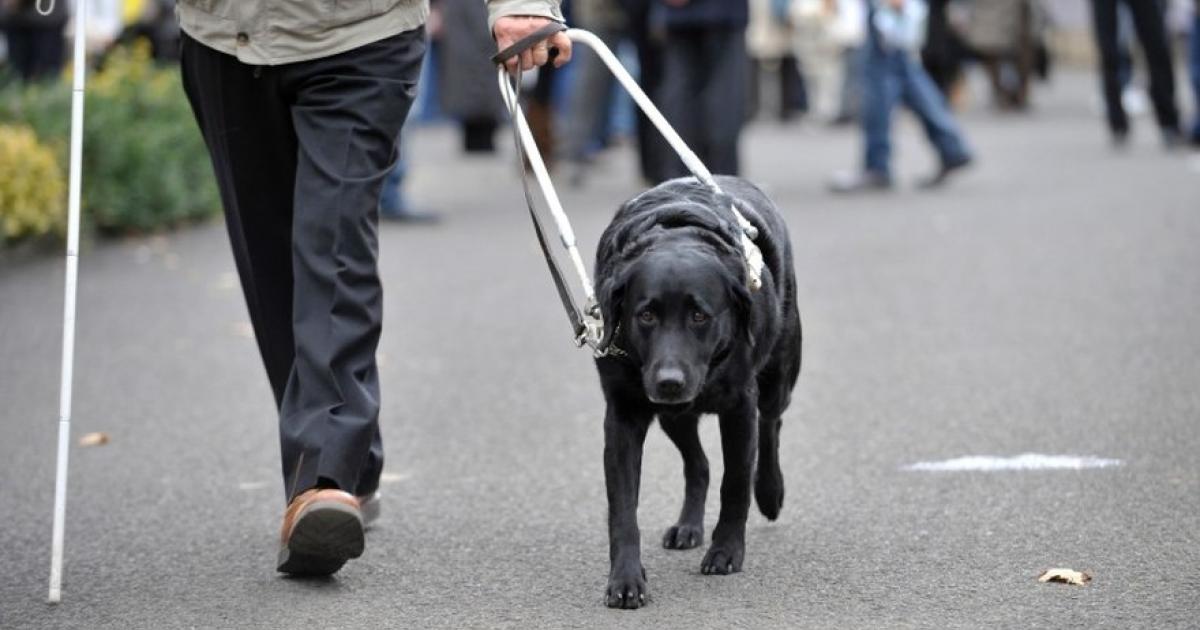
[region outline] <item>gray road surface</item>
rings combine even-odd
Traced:
[[[1028,117],[972,112],[964,121],[981,161],[944,193],[835,198],[822,191],[828,172],[857,163],[857,132],[757,124],[745,140],[747,172],[777,199],[792,227],[806,336],[805,365],[781,443],[788,495],[781,520],[750,519],[746,572],[727,578],[699,574],[703,550],[665,551],[655,541],[674,517],[683,491],[678,456],[658,429],[648,439],[640,516],[653,602],[640,612],[610,611],[601,603],[607,568],[600,395],[588,355],[575,349],[531,233],[509,160],[462,158],[447,128],[412,133],[413,198],[448,215],[440,228],[381,227],[387,322],[380,352],[387,457],[385,520],[369,537],[367,555],[327,582],[288,581],[272,571],[282,496],[271,396],[255,350],[222,229],[216,223],[164,236],[95,243],[83,252],[74,433],[107,432],[110,445],[72,450],[64,604],[48,608],[45,600],[57,406],[62,264],[56,257],[9,260],[0,274],[0,628],[976,628],[1183,628],[1200,626],[1200,166],[1196,156],[1164,154],[1143,118],[1131,148],[1116,154],[1104,142],[1090,77],[1065,77]],[[638,191],[628,151],[618,151],[596,167],[587,189],[562,193],[589,251],[618,201]],[[1115,457],[1124,465],[1102,470],[923,474],[903,466],[973,454],[1009,456],[1027,452]],[[901,126],[900,177],[907,182],[933,162],[914,124]],[[1039,584],[1034,577],[1051,565],[1086,569],[1096,577],[1087,588]],[[721,464],[714,421],[702,431],[718,479]],[[707,524],[712,527],[719,502],[714,481]]]

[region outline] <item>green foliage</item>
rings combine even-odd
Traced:
[[[118,49],[107,57],[103,69],[89,76],[86,95],[82,200],[85,214],[93,225],[106,232],[142,232],[171,227],[218,213],[220,207],[208,155],[184,94],[177,69],[155,66],[144,47]],[[40,140],[55,149],[62,172],[68,171],[71,95],[70,85],[66,82],[25,86],[12,83],[0,89],[0,122],[21,123],[32,127]]]
[[[27,127],[0,125],[0,240],[42,236],[52,232],[61,232],[66,220],[63,203],[65,183],[53,150],[39,143],[32,130]]]

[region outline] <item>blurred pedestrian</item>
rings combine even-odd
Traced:
[[[61,73],[65,60],[65,36],[64,29],[68,18],[67,1],[57,1],[46,16],[37,9],[37,0],[0,0],[0,24],[6,38],[9,61],[19,77],[26,81],[58,77]]]
[[[749,117],[756,117],[763,104],[763,94],[775,94],[778,99],[773,109],[780,121],[790,120],[793,116],[805,114],[810,109],[809,92],[795,48],[796,31],[791,11],[793,0],[750,0],[749,21],[747,31],[747,46],[751,61]],[[768,89],[764,80],[774,80],[776,84],[774,90]]]
[[[382,289],[377,267],[377,219],[382,185],[395,157],[397,137],[414,98],[425,44],[426,5],[421,0],[331,3],[326,0],[260,0],[253,2],[179,0],[178,14],[183,34],[181,61],[184,86],[212,158],[234,255],[259,348],[278,407],[286,508],[281,529],[277,570],[294,575],[329,575],[364,551],[364,528],[378,512],[383,450],[379,426],[380,386],[375,354],[382,326]],[[506,47],[562,16],[556,0],[494,0],[489,22],[498,47]],[[560,33],[524,52],[516,62],[528,69],[548,62],[550,43],[561,49],[556,64],[570,60],[570,40]],[[495,92],[494,71],[488,85]]]
[[[927,20],[926,37],[921,52],[922,63],[928,74],[940,90],[951,103],[957,102],[957,96],[962,85],[962,66],[969,56],[958,32],[952,25],[951,15],[952,7],[958,7],[961,0],[930,0],[928,4],[929,12]]]
[[[1189,43],[1189,71],[1193,92],[1194,122],[1190,134],[1190,140],[1193,146],[1200,148],[1200,0],[1195,0]]]
[[[989,77],[995,106],[1002,110],[1024,110],[1028,105],[1029,85],[1034,72],[1037,52],[1044,29],[1045,19],[1040,3],[1034,0],[968,0],[964,3],[960,0],[966,16],[962,29],[962,38],[980,60]]]
[[[749,12],[747,0],[664,0],[662,21],[666,36],[665,44],[664,75],[661,96],[663,113],[691,148],[713,173],[734,175],[739,172],[738,142],[746,115],[747,72],[748,64],[745,35]],[[672,154],[667,157],[662,174],[668,177],[684,176],[689,172],[678,157]]]
[[[661,108],[660,88],[663,76],[663,44],[660,31],[652,20],[661,0],[617,0],[625,13],[628,34],[637,51],[637,77],[639,85],[651,100]],[[670,178],[663,171],[671,150],[659,132],[639,108],[636,113],[636,127],[639,169],[642,179],[651,184]]]
[[[488,60],[494,51],[494,44],[487,35],[488,11],[481,0],[438,0],[434,5],[430,24],[439,43],[438,87],[443,111],[456,120],[460,126],[463,150],[469,153],[492,153],[495,149],[494,135],[504,115],[504,107],[497,88],[495,66]]]
[[[1150,76],[1150,95],[1164,145],[1170,149],[1182,143],[1179,113],[1176,104],[1173,63],[1166,32],[1163,9],[1157,0],[1091,0],[1095,38],[1100,52],[1102,87],[1109,129],[1115,145],[1122,146],[1126,143],[1130,128],[1128,116],[1122,102],[1122,84],[1120,78],[1120,49],[1118,39],[1118,5],[1123,4],[1130,11],[1137,36],[1144,53]]]
[[[938,154],[940,165],[933,175],[918,182],[921,188],[932,188],[944,184],[952,173],[968,165],[973,160],[961,132],[942,95],[916,59],[917,51],[921,46],[927,9],[921,0],[871,0],[867,17],[868,31],[863,119],[865,142],[864,164],[861,171],[839,174],[830,185],[833,190],[839,192],[888,189],[892,186],[891,162],[891,118],[896,105],[903,103],[919,118],[927,136]]]
[[[840,83],[836,113],[830,122],[834,125],[847,125],[859,120],[862,108],[865,53],[864,44],[866,36],[864,0],[837,0],[833,3],[836,15],[830,27],[830,39],[838,49],[838,54],[841,60]]]
[[[586,45],[575,51],[574,76],[563,119],[562,140],[560,155],[571,166],[570,181],[577,186],[583,184],[597,141],[605,136],[616,80],[604,62]],[[627,16],[616,0],[574,0],[572,16],[576,26],[591,31],[614,51],[626,35],[628,28]]]

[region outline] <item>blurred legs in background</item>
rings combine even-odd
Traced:
[[[1193,19],[1189,42],[1189,65],[1190,77],[1194,96],[1193,100],[1194,114],[1195,119],[1190,134],[1190,140],[1194,146],[1200,146],[1200,3],[1198,3]]]
[[[902,102],[918,117],[926,134],[939,156],[940,166],[934,175],[920,182],[922,188],[942,185],[952,172],[968,164],[972,159],[961,132],[941,92],[909,52],[904,50],[886,49],[876,40],[868,44],[866,62],[863,110],[862,114],[865,145],[863,169],[860,173],[844,174],[833,181],[831,187],[836,193],[889,188],[892,180],[891,163],[891,139],[893,110]]]
[[[1150,93],[1156,117],[1165,144],[1170,148],[1181,141],[1179,114],[1176,104],[1172,60],[1161,6],[1155,0],[1127,0],[1123,3],[1131,13],[1136,33],[1145,55],[1150,77]],[[1118,0],[1091,0],[1096,42],[1100,52],[1102,86],[1109,128],[1115,143],[1122,144],[1126,140],[1129,129],[1128,115],[1121,101],[1122,87],[1120,76],[1120,48],[1118,40]]]
[[[669,29],[665,49],[665,76],[661,94],[663,113],[689,146],[714,174],[739,174],[738,141],[745,118],[748,59],[745,44],[744,28],[714,25]],[[686,175],[689,171],[675,155],[669,155],[662,173],[667,178]]]

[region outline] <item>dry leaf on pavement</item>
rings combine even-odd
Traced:
[[[1049,569],[1040,574],[1038,578],[1039,582],[1051,582],[1062,583],[1080,586],[1087,584],[1092,578],[1088,573],[1077,571],[1070,569],[1057,568],[1055,569]]]
[[[109,443],[110,439],[108,434],[101,432],[94,432],[83,435],[79,440],[79,445],[82,447],[100,446]]]

